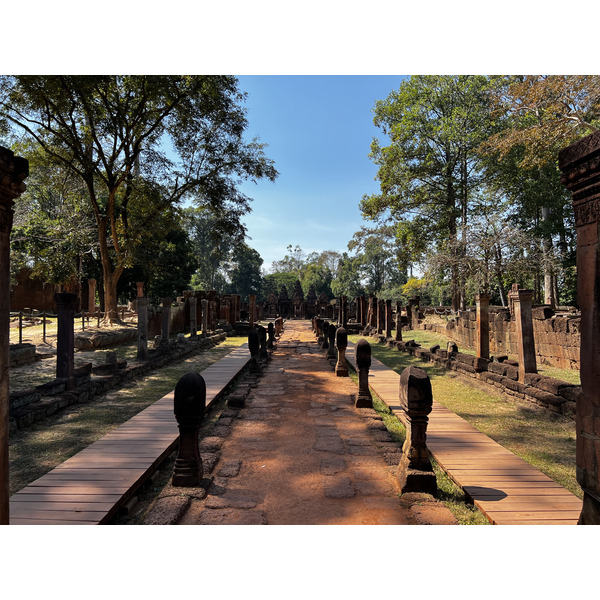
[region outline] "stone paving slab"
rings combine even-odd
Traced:
[[[331,364],[318,346],[309,321],[288,321],[270,361],[235,419],[231,421],[229,435],[222,438],[219,447],[219,459],[214,468],[215,479],[208,488],[206,498],[191,498],[178,524],[229,524],[233,525],[250,524],[308,525],[313,524],[369,524],[392,525],[425,524],[456,524],[455,519],[445,507],[431,499],[437,510],[434,518],[420,516],[413,511],[411,502],[401,501],[399,487],[394,474],[399,459],[400,447],[384,436],[385,428],[375,411],[356,410],[353,405],[357,387],[350,378],[336,377]]]

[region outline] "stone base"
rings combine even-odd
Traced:
[[[396,474],[401,489],[401,493],[417,492],[424,493],[437,497],[437,486],[435,473],[432,471],[426,471],[414,469],[403,465],[401,462],[397,469]]]
[[[600,525],[600,501],[587,493],[584,493],[584,497],[582,511],[578,523],[580,525]]]
[[[183,459],[177,458],[174,466],[174,470],[171,485],[174,487],[196,487],[201,484],[203,477],[203,469],[202,460],[195,461],[188,459]]]
[[[372,397],[370,396],[363,395],[357,394],[355,402],[355,408],[373,408],[373,404]]]
[[[347,377],[349,376],[349,372],[347,367],[345,366],[336,366],[335,372],[336,376],[341,377]]]

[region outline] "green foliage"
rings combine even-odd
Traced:
[[[234,251],[232,257],[233,267],[230,274],[231,278],[231,282],[229,286],[229,292],[241,295],[243,300],[248,301],[249,294],[253,294],[260,296],[263,286],[263,278],[261,272],[261,268],[263,261],[258,252],[244,243],[237,246]]]

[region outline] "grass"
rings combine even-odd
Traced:
[[[425,370],[430,377],[434,399],[472,424],[485,434],[582,499],[582,491],[576,480],[575,469],[575,421],[529,402],[505,395],[481,383],[462,377],[455,373],[440,369],[411,355],[377,344],[372,344],[372,356],[399,373],[407,366],[414,365]],[[359,336],[349,336],[350,340],[357,341]]]
[[[54,468],[171,391],[181,376],[190,371],[199,372],[218,360],[234,348],[247,341],[245,337],[230,337],[218,345],[196,355],[151,372],[143,379],[132,381],[121,389],[112,391],[86,404],[73,405],[50,417],[12,435],[9,447],[10,495],[16,492]]]
[[[432,463],[436,477],[436,481],[438,489],[438,499],[444,503],[461,525],[490,525],[489,521],[469,500],[460,487],[455,484],[439,466],[433,458]],[[372,389],[373,407],[380,415],[390,435],[397,441],[400,446],[404,443],[406,436],[406,430],[404,426],[377,394]],[[351,368],[350,375],[357,383],[357,375]],[[359,336],[349,336],[358,338]]]

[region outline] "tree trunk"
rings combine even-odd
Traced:
[[[99,224],[99,243],[103,275],[104,297],[104,309],[105,315],[103,321],[103,325],[121,325],[122,323],[118,313],[118,300],[116,286],[123,269],[122,267],[118,267],[113,270],[108,244],[106,229],[106,217],[101,217]]]
[[[554,293],[552,264],[552,240],[549,234],[544,233],[542,240],[544,272],[544,304],[550,305],[554,309],[556,305],[556,298]],[[548,222],[550,211],[548,207],[541,207],[541,217],[543,224]]]

